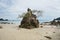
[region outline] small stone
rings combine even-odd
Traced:
[[[43,26],[39,26],[42,28],[43,28]]]
[[[0,26],[0,30],[2,27],[3,26]]]
[[[53,39],[52,38],[48,36],[43,36],[49,39]]]
[[[54,31],[53,33],[55,33]]]

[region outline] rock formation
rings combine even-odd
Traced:
[[[52,21],[51,22],[52,25],[60,25],[60,17],[57,18]]]
[[[23,18],[21,22],[21,25],[19,25],[19,28],[25,28],[29,29],[34,28],[38,28],[39,26],[39,22],[36,18],[36,15],[32,14],[31,8],[30,10],[28,7],[27,12]]]

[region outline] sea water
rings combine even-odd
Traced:
[[[7,21],[0,21],[0,23],[5,23],[16,24],[20,24],[21,22],[21,20],[11,20]],[[39,20],[40,23],[47,22],[49,21],[47,20]]]
[[[13,20],[15,21],[11,20],[9,21],[0,21],[0,23],[4,23],[8,24],[6,23],[13,24],[20,24],[20,21],[18,20]]]

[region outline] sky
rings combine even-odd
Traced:
[[[60,0],[0,0],[0,18],[14,19],[18,19],[18,15],[21,14],[26,11],[27,7],[28,8],[39,10],[42,10],[43,11],[42,15],[44,16],[40,17],[39,16],[39,21],[40,19],[43,20],[53,20],[55,18],[60,17]]]

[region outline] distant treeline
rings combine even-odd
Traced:
[[[59,17],[54,20],[60,20],[60,17]]]
[[[8,21],[8,19],[6,19],[0,18],[0,21]]]
[[[51,24],[56,25],[60,25],[60,17],[57,18],[52,21],[51,20]]]

